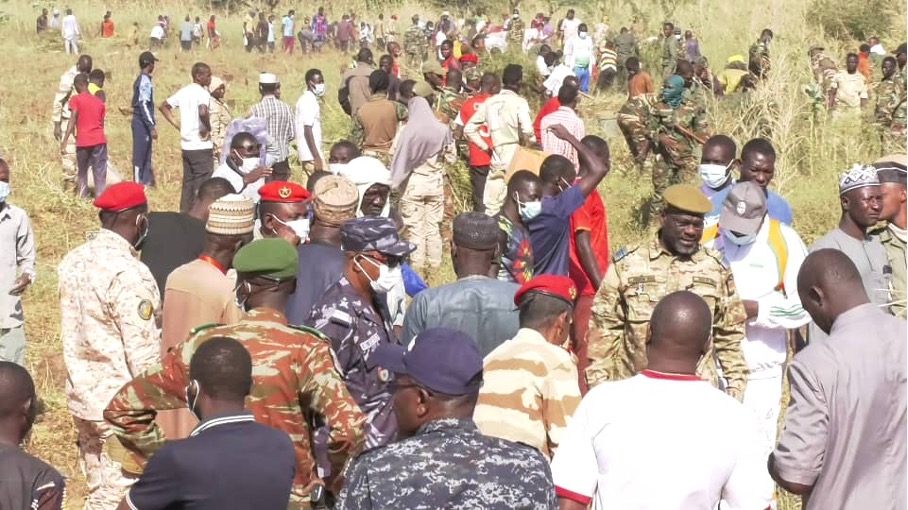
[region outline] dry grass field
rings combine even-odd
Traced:
[[[62,256],[85,240],[86,233],[97,228],[97,215],[90,203],[63,192],[58,146],[52,135],[51,104],[60,75],[74,64],[75,58],[64,54],[59,35],[34,36],[35,19],[44,5],[19,1],[0,4],[8,16],[0,49],[7,75],[0,83],[0,152],[12,164],[12,195],[9,200],[29,212],[38,240],[38,278],[25,294],[26,328],[29,343],[27,365],[37,382],[43,408],[27,448],[69,476],[70,507],[80,509],[85,487],[76,457],[75,436],[64,393],[65,373],[59,336],[60,322],[56,267]],[[776,186],[794,207],[795,227],[808,244],[836,225],[839,213],[835,175],[855,163],[873,161],[880,153],[875,131],[867,122],[834,123],[814,118],[801,88],[810,79],[806,52],[809,44],[822,41],[806,22],[806,0],[769,0],[762,2],[689,0],[680,5],[672,16],[683,29],[689,28],[699,35],[702,50],[717,70],[729,55],[746,52],[763,27],[771,27],[777,35],[773,47],[774,71],[767,84],[746,103],[734,107],[729,102],[710,105],[713,131],[731,134],[741,145],[756,133],[770,137],[779,151]],[[229,82],[227,96],[235,116],[244,116],[257,98],[257,75],[263,71],[276,73],[283,83],[283,99],[293,105],[302,92],[304,71],[315,66],[323,71],[330,87],[322,110],[326,144],[347,137],[351,124],[336,103],[336,86],[347,59],[333,52],[314,56],[246,53],[241,49],[240,18],[219,15],[224,46],[215,52],[201,49],[188,54],[180,53],[175,40],[158,52],[160,60],[155,73],[156,101],[160,102],[190,80],[189,69],[195,61],[204,61]],[[128,107],[137,70],[137,56],[158,13],[170,14],[175,31],[186,13],[207,19],[209,9],[182,2],[137,2],[73,0],[70,4],[79,18],[84,35],[83,52],[94,56],[94,66],[109,72],[107,130],[111,160],[125,175],[131,175],[131,140],[129,118],[118,113],[118,106]],[[614,249],[646,237],[638,215],[651,191],[650,178],[634,169],[623,140],[612,139],[613,171],[600,187],[608,207],[610,235]],[[153,157],[159,187],[148,192],[152,210],[176,210],[179,201],[181,170],[178,133],[159,116],[159,137]],[[602,132],[602,118],[613,115],[623,100],[618,93],[587,100],[581,107],[590,132]],[[380,12],[362,0],[346,0],[340,5],[326,4],[329,16],[336,19],[342,12],[357,12],[371,20]],[[629,23],[634,4],[617,0],[599,6],[607,12],[614,27]],[[97,39],[102,14],[111,8],[119,36],[112,40]],[[656,35],[664,3],[638,7],[648,20],[649,31]],[[436,15],[421,4],[385,8],[385,17],[394,12],[404,21],[414,12]],[[855,51],[858,44],[823,41],[839,63],[843,62],[845,51]],[[134,20],[140,23],[140,48],[126,49],[125,35]],[[893,50],[905,37],[904,24],[893,34],[882,34],[885,47]],[[463,167],[451,171],[460,196],[467,197]],[[289,8],[296,8],[298,20],[315,6],[281,5],[278,18]],[[584,19],[599,18],[602,12],[591,12],[590,4],[575,4]],[[783,508],[799,506],[793,498],[783,498]],[[510,55],[495,59],[495,63],[526,58]],[[453,280],[453,274],[448,270],[439,280]],[[537,10],[533,4],[524,6],[524,13]],[[293,179],[302,179],[297,166]]]

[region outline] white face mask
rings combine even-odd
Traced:
[[[7,199],[10,194],[11,190],[10,184],[4,181],[0,181],[0,203],[4,203]]]
[[[728,171],[731,165],[730,162],[728,166],[724,166],[716,164],[701,164],[699,167],[699,172],[702,179],[707,186],[713,189],[717,189],[724,184],[725,184],[728,179]]]
[[[296,236],[300,238],[300,243],[306,242],[310,230],[309,219],[305,218],[298,219],[285,222],[273,215],[273,219],[279,223],[286,226],[291,229]]]
[[[740,246],[746,246],[753,243],[756,239],[757,234],[756,233],[744,236],[737,236],[731,232],[726,230],[722,231],[724,238],[733,244]]]
[[[342,163],[329,163],[329,170],[332,174],[337,175],[349,165]]]
[[[579,32],[578,34],[581,39],[585,39],[587,36],[588,35],[587,32]]]
[[[360,269],[369,279],[372,290],[378,294],[386,294],[392,290],[402,279],[401,265],[390,268],[386,264],[381,264],[367,257],[360,257],[364,260],[379,268],[379,275],[377,279],[373,280],[369,274],[357,263]]]
[[[317,97],[321,97],[325,94],[326,88],[326,84],[322,83],[318,83],[320,84],[314,84],[313,91],[313,92]]]

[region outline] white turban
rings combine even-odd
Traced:
[[[376,184],[391,186],[391,172],[381,161],[375,158],[367,156],[361,156],[352,160],[346,165],[340,169],[338,175],[346,178],[352,182],[357,187],[359,194],[359,205],[357,208],[357,216],[362,217],[363,215],[361,207],[363,198],[366,191],[372,186]],[[390,212],[390,197],[382,211],[381,216],[388,217]]]

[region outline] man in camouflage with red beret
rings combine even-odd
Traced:
[[[137,252],[145,238],[148,228],[148,209],[143,186],[131,181],[111,185],[93,203],[98,208],[102,229],[90,236],[89,240],[66,255],[58,267],[62,341],[67,375],[67,400],[77,429],[81,463],[88,482],[86,509],[114,509],[134,480],[123,476],[120,464],[108,456],[105,446],[112,432],[102,419],[103,408],[120,387],[160,359],[160,332],[157,312],[161,301],[159,290],[150,270],[139,261]]]

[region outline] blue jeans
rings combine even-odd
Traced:
[[[590,76],[591,78],[589,67],[574,67],[574,73],[580,83],[580,91],[587,93],[589,92],[590,80]]]

